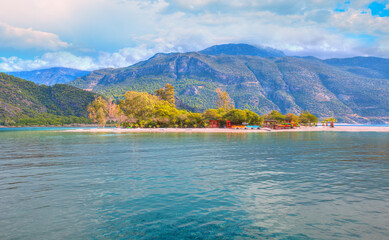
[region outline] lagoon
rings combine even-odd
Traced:
[[[127,133],[123,134],[63,132],[19,129],[15,130],[0,131],[0,239],[388,239],[389,191],[389,132],[300,132],[260,133]]]

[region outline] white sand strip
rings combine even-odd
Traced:
[[[272,132],[389,132],[389,127],[377,127],[355,126],[336,126],[335,128],[325,127],[320,127],[303,127],[292,129],[282,129],[278,130],[263,128],[259,130],[249,129],[238,129],[212,128],[130,128],[126,129],[120,128],[108,128],[100,129],[96,128],[67,130],[63,130],[63,132],[74,132],[97,133],[157,133],[221,133],[239,133]]]

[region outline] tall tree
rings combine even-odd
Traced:
[[[175,97],[174,88],[171,84],[167,83],[165,86],[165,98],[167,98],[163,100],[165,100],[172,104],[175,104]]]
[[[97,97],[93,102],[88,105],[87,109],[89,114],[89,118],[96,122],[97,122],[98,126],[99,129],[100,125],[104,128],[105,124],[107,120],[108,114],[108,104],[106,100],[105,100],[100,96],[101,97]]]
[[[216,103],[217,107],[220,108],[225,109],[223,110],[228,111],[234,108],[232,100],[227,92],[225,90],[224,92],[219,89],[216,89],[217,95],[218,95],[218,99]]]
[[[174,87],[169,83],[167,83],[164,88],[162,88],[155,90],[155,95],[159,97],[162,100],[164,100],[174,105],[175,104]]]
[[[119,123],[123,121],[124,120],[124,116],[122,110],[121,111],[120,105],[116,104],[116,103],[113,99],[109,99],[107,102],[108,112],[108,119],[112,121],[115,121]]]

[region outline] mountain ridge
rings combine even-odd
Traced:
[[[272,48],[266,47],[257,47],[247,44],[240,43],[238,44],[224,44],[212,46],[203,50],[202,50],[198,52],[207,55],[219,55],[223,54],[228,55],[238,55],[255,56],[267,58],[268,57],[282,57],[286,56],[283,52]]]
[[[337,63],[331,63],[315,58],[300,58],[287,56],[277,57],[263,57],[240,54],[230,55],[225,54],[213,55],[206,55],[201,52],[157,54],[149,59],[124,68],[112,69],[103,69],[92,72],[88,75],[72,81],[71,85],[101,93],[107,96],[119,98],[126,91],[130,90],[151,92],[167,83],[171,83],[175,87],[177,97],[185,104],[200,110],[215,107],[216,94],[215,89],[219,88],[228,92],[238,108],[246,108],[261,114],[274,110],[297,113],[307,110],[321,117],[338,117],[341,121],[352,122],[365,122],[384,123],[389,121],[389,110],[388,101],[389,89],[388,80],[384,78],[373,78],[357,72],[352,72],[346,67]],[[363,67],[383,76],[384,72],[365,64]]]

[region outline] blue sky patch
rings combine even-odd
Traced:
[[[389,5],[389,1],[385,1],[381,2],[373,2],[367,7],[370,9],[373,16],[385,17],[389,17],[389,7],[387,9],[387,5],[388,7]]]
[[[350,3],[350,1],[346,1],[342,3],[338,3],[335,9],[334,8],[334,12],[343,12],[347,11]]]

